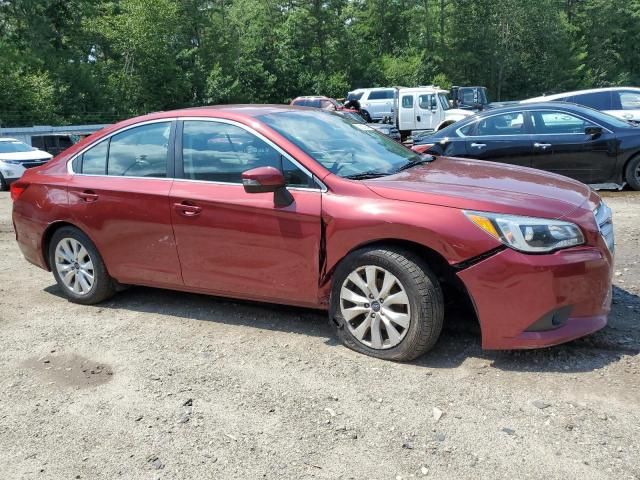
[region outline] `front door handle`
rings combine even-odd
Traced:
[[[544,150],[545,149],[552,146],[551,144],[547,143],[541,143],[535,142],[534,145],[535,148],[540,148]]]
[[[482,148],[486,147],[486,144],[482,143],[471,143],[471,147],[474,148]]]
[[[76,195],[81,199],[88,203],[92,203],[97,201],[99,197],[94,191],[90,190],[85,190],[81,192],[75,192]]]
[[[179,214],[186,217],[193,217],[198,215],[202,212],[202,207],[186,203],[174,203],[174,207]]]

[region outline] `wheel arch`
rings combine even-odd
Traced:
[[[414,254],[424,261],[437,277],[443,290],[446,302],[452,299],[457,299],[463,301],[475,313],[472,298],[463,282],[456,274],[456,270],[439,252],[420,243],[409,240],[393,238],[387,238],[385,239],[376,239],[359,244],[353,247],[343,256],[336,262],[331,271],[325,276],[323,289],[328,299],[333,283],[334,273],[337,268],[348,256],[357,251],[366,248],[394,249],[407,251]]]
[[[75,228],[83,233],[89,237],[91,241],[95,244],[93,240],[90,235],[79,226],[68,221],[55,221],[47,226],[43,233],[42,237],[41,246],[41,253],[48,271],[51,271],[51,266],[49,260],[49,248],[51,240],[56,231],[62,228],[66,227],[70,227]]]

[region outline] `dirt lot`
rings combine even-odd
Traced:
[[[346,479],[451,478],[640,479],[640,194],[625,192],[608,194],[606,200],[614,210],[618,248],[613,311],[607,328],[590,337],[559,347],[536,351],[510,352],[481,352],[477,328],[468,320],[450,322],[435,350],[412,364],[395,364],[362,356],[336,344],[323,313],[135,287],[102,305],[86,308],[63,300],[50,274],[26,263],[13,239],[8,194],[0,192],[0,478],[257,479]]]

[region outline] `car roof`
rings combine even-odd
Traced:
[[[178,117],[189,117],[218,118],[250,124],[255,118],[261,115],[295,111],[306,112],[313,110],[307,107],[276,104],[238,104],[236,105],[224,105],[193,107],[166,111],[155,112],[140,116],[129,118],[108,126],[87,138],[93,140],[95,135],[101,137],[122,128],[140,123],[158,120],[170,119]]]
[[[253,118],[261,115],[275,113],[290,111],[308,111],[308,108],[298,106],[274,104],[239,104],[237,105],[224,105],[193,107],[182,109],[156,112],[126,120],[125,122],[131,121],[133,123],[148,120],[167,118],[179,116],[181,117],[190,116],[200,116],[205,117],[209,116],[221,118],[233,118],[237,117],[248,118]]]
[[[521,101],[521,103],[542,102],[546,101],[550,101],[570,96],[593,93],[604,92],[631,90],[640,93],[640,88],[636,87],[605,87],[601,88],[587,89],[554,94],[543,96],[535,97]]]
[[[483,117],[499,113],[513,111],[518,111],[533,110],[542,108],[547,109],[558,109],[579,112],[588,111],[593,109],[581,105],[568,102],[546,101],[547,102],[525,103],[527,104],[520,103],[494,108],[487,109],[474,115],[473,117]]]
[[[441,88],[437,86],[421,86],[417,87],[401,87],[398,89],[402,92],[407,92],[412,93],[425,91],[439,93],[448,93],[449,91]]]

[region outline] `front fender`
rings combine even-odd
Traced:
[[[325,257],[324,280],[326,281],[339,262],[352,251],[362,246],[380,241],[398,240],[418,244],[437,253],[451,265],[473,258],[497,247],[501,244],[473,225],[464,215],[460,209],[436,205],[385,199],[373,193],[369,198],[359,197],[355,203],[354,198],[334,195],[329,192],[323,195],[322,213],[325,239]]]

